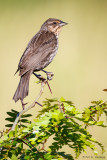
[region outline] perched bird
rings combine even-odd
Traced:
[[[23,99],[28,95],[29,89],[29,82],[31,74],[33,73],[36,75],[34,72],[40,71],[42,70],[47,73],[49,72],[44,71],[43,69],[49,65],[52,61],[57,52],[58,48],[58,38],[61,27],[68,24],[58,19],[52,18],[50,18],[44,22],[39,31],[30,41],[27,46],[20,60],[16,74],[19,70],[20,81],[16,91],[13,97],[14,101],[16,102],[20,99],[23,105]]]

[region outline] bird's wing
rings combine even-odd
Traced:
[[[41,69],[42,62],[43,62],[45,58],[47,58],[49,54],[51,54],[52,51],[54,51],[57,43],[57,41],[56,37],[53,33],[49,32],[42,31],[41,33],[38,32],[31,40],[28,45],[20,60],[19,64],[20,74],[21,76],[30,70],[39,70],[40,67]]]

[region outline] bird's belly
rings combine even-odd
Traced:
[[[39,71],[43,69],[49,65],[51,63],[57,52],[57,49],[55,49],[54,52],[53,52],[49,54],[40,62],[39,61],[38,67],[35,68],[35,71]]]
[[[53,53],[48,57],[46,62],[44,62],[44,68],[48,66],[52,61],[56,54],[57,53]]]

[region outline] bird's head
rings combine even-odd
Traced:
[[[41,27],[41,29],[52,32],[56,35],[58,35],[62,27],[63,26],[67,25],[67,23],[62,21],[58,19],[53,18],[49,18],[49,19],[44,22],[44,23]]]

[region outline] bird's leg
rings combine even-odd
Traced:
[[[46,79],[44,77],[39,74],[39,75],[33,72],[33,73],[39,80],[44,81]]]
[[[33,73],[40,81],[44,82],[45,80],[45,84],[46,82],[51,93],[52,95],[52,91],[48,82],[44,77],[39,74],[38,76],[37,74],[33,72]],[[47,73],[52,73],[50,72],[49,72]],[[45,70],[44,72],[46,72]]]
[[[47,77],[47,80],[52,80],[54,75],[52,72],[48,72],[44,70],[41,70],[46,73]]]

